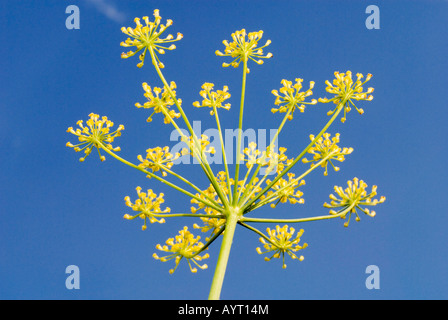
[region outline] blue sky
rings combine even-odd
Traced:
[[[166,78],[177,82],[179,95],[191,120],[201,120],[203,128],[213,127],[208,111],[191,107],[203,83],[212,82],[219,86],[228,85],[232,94],[232,110],[220,115],[224,128],[236,128],[241,69],[221,68],[222,59],[213,54],[235,30],[264,31],[264,38],[273,40],[268,50],[275,55],[262,66],[252,66],[247,85],[245,128],[275,129],[281,119],[269,113],[275,99],[270,90],[279,88],[281,79],[316,81],[314,96],[325,96],[325,80],[332,79],[334,71],[373,73],[374,101],[362,105],[366,113],[349,112],[346,124],[335,122],[329,133],[341,133],[341,146],[350,146],[355,150],[341,166],[341,170],[326,177],[318,170],[308,176],[304,188],[306,204],[260,209],[253,216],[290,218],[327,214],[322,206],[335,185],[345,186],[347,180],[358,177],[378,186],[378,193],[387,197],[387,202],[376,208],[377,216],[372,218],[365,216],[345,229],[340,219],[296,225],[305,230],[302,241],[308,243],[303,262],[289,261],[287,269],[282,270],[280,261],[265,262],[255,251],[259,237],[243,228],[237,230],[222,293],[223,299],[448,299],[447,250],[447,211],[445,207],[447,172],[446,82],[448,43],[446,32],[448,1],[134,1],[98,0],[41,2],[26,0],[0,2],[1,58],[0,115],[0,299],[203,299],[207,297],[219,248],[217,241],[210,250],[209,270],[191,274],[184,263],[172,276],[168,272],[172,265],[154,260],[155,245],[173,236],[185,225],[191,227],[195,221],[185,218],[152,225],[143,233],[139,221],[126,221],[121,217],[129,211],[123,199],[127,194],[134,200],[136,185],[162,192],[173,212],[183,212],[190,207],[189,199],[108,157],[104,164],[92,153],[83,164],[78,161],[79,156],[64,145],[71,137],[65,130],[92,112],[106,115],[117,124],[124,124],[126,129],[116,143],[122,148],[121,156],[133,161],[149,147],[170,145],[169,136],[172,130],[157,117],[153,123],[146,124],[147,112],[134,107],[134,103],[143,101],[141,82],[161,86],[150,62],[141,69],[136,68],[137,59],[122,60],[120,42],[126,38],[120,31],[121,25],[133,26],[133,17],[149,15],[158,7],[163,18],[175,20],[171,32],[184,34],[176,49],[163,57]],[[328,104],[309,107],[288,124],[280,138],[280,144],[288,148],[288,154],[296,154],[306,146],[309,134],[318,132],[327,121]],[[81,273],[81,290],[66,290],[65,267],[77,264]],[[73,3],[80,8],[80,30],[67,30],[65,8]],[[380,290],[367,290],[365,284],[367,265],[377,265],[380,269]],[[371,4],[380,7],[380,30],[367,30],[365,8]],[[204,188],[206,184],[197,165],[175,167]],[[304,164],[294,171],[303,171]]]

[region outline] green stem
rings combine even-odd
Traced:
[[[274,199],[275,200],[277,195],[296,181],[297,182],[301,180],[311,172],[318,167],[332,156],[334,152],[330,152],[329,154],[318,162],[314,164],[306,171],[301,175],[283,187],[275,191],[270,195],[265,198],[251,207],[246,208],[245,214],[258,208],[271,202],[273,202],[270,200]],[[256,191],[252,191],[252,193],[245,200],[245,201],[249,199],[253,194]]]
[[[252,199],[244,205],[243,211],[253,203],[256,201],[264,194],[284,175],[302,158],[305,154],[316,142],[326,131],[333,122],[337,117],[343,108],[343,107],[347,100],[343,100],[337,107],[337,111],[333,115],[332,117],[316,137],[312,141],[295,159],[290,165],[286,168],[268,185],[254,198]]]
[[[246,185],[246,182],[251,171],[253,167],[252,163],[247,170],[246,174],[241,185],[241,186],[240,190],[238,194],[238,198],[239,200],[238,205],[240,205],[240,200],[242,196],[241,194],[242,194],[244,188],[246,186],[246,188],[250,188],[251,184],[249,183],[247,186]],[[245,189],[244,191],[246,191]]]
[[[277,140],[278,136],[282,130],[284,125],[290,114],[292,109],[290,108],[289,108],[285,116],[276,132],[273,139],[272,139],[270,144],[268,148],[270,149],[274,145],[276,140]]]
[[[192,137],[197,147],[200,152],[202,161],[200,161],[201,166],[206,173],[215,190],[222,202],[226,209],[229,205],[227,197],[224,196],[219,186],[212,170],[205,156],[202,151],[199,143],[192,127],[189,121],[178,100],[172,91],[161,71],[156,60],[156,57],[153,49],[151,46],[150,51],[153,64],[158,74],[166,89],[175,103],[176,106],[189,130]]]
[[[247,57],[244,60],[243,74],[242,87],[241,96],[240,109],[239,122],[238,137],[236,153],[236,164],[234,184],[233,199],[233,203],[235,206],[237,199],[237,192],[239,179],[240,157],[240,152],[241,146],[243,117],[244,111],[245,90],[246,86],[247,70]]]
[[[235,232],[236,226],[241,215],[238,211],[231,210],[228,215],[225,227],[225,231],[222,242],[214,275],[209,295],[209,300],[218,300],[220,296],[225,274],[229,256]]]
[[[213,112],[214,112],[217,125],[217,128],[219,132],[221,145],[222,151],[222,156],[225,167],[226,177],[229,196],[229,202],[232,202],[232,195],[230,181],[230,176],[229,172],[227,159],[224,142],[223,138],[222,131],[218,114],[218,109],[217,111],[216,105],[213,105]],[[209,97],[211,101],[210,93]]]
[[[257,166],[257,167],[249,182],[246,186],[242,185],[246,188],[245,189],[243,193],[239,198],[238,206],[242,207],[245,202],[243,199],[247,198],[247,194],[248,192],[252,192],[255,189],[250,187],[253,186],[255,180],[261,167],[262,166]]]
[[[244,223],[245,222],[240,221],[239,224],[248,229],[256,233],[262,237],[269,242],[272,243],[271,239],[269,238],[260,231],[257,229],[251,226]]]
[[[224,232],[225,228],[225,226],[223,226],[218,232],[213,235],[201,249],[192,256],[192,258],[199,254],[208,248],[216,239],[218,237]]]
[[[220,206],[219,205],[214,199],[209,196],[203,191],[191,182],[180,175],[174,172],[165,166],[160,164],[159,167],[164,171],[176,177],[177,178],[190,186],[200,193],[202,195],[207,198],[210,202],[215,204],[216,206]]]
[[[151,213],[151,216],[163,218],[178,217],[193,217],[202,218],[200,217],[209,218],[214,218],[221,219],[226,217],[223,215],[218,215],[200,214],[190,214],[186,213],[168,214],[157,214]]]
[[[259,218],[250,218],[242,217],[240,220],[241,223],[245,222],[262,223],[298,223],[314,221],[331,219],[343,216],[347,214],[355,205],[355,203],[354,203],[342,211],[336,214],[332,215],[319,216],[313,217],[294,219],[281,219]]]
[[[186,217],[205,218],[212,218],[223,219],[226,217],[223,215],[219,215],[199,214],[180,213],[170,214],[161,214],[151,213],[151,216],[159,218],[163,218],[182,217]],[[130,220],[133,220],[141,216],[141,213],[138,214],[129,218],[126,219]]]
[[[125,164],[142,172],[151,177],[156,179],[165,184],[183,193],[191,198],[193,198],[210,207],[218,211],[218,212],[222,212],[223,208],[204,200],[197,196],[172,183],[136,165],[122,158],[111,151],[101,143],[98,142],[98,144],[103,150],[116,159]]]
[[[258,174],[266,155],[264,156],[263,156],[247,186],[243,194],[239,199],[238,205],[241,206],[245,203],[247,194],[251,188],[253,182]],[[287,113],[286,114],[269,145],[266,149],[266,151],[271,151],[271,149],[278,137],[291,111],[291,108],[289,108]],[[268,174],[268,172],[267,171],[259,185],[262,183]],[[254,191],[257,188],[253,188]]]
[[[182,131],[174,120],[165,109],[166,108],[162,108],[162,111],[166,117],[170,120],[170,122],[175,128],[178,132],[181,137],[181,139],[184,138],[188,139],[188,138]],[[203,166],[203,154],[201,148],[199,148],[199,150],[193,146],[190,146],[190,144],[187,145],[192,153],[193,157],[197,157],[198,161],[200,161],[200,165]],[[209,174],[206,170],[205,172],[208,178]]]
[[[192,187],[197,191],[207,198],[208,200],[217,205],[219,205],[217,202],[206,194],[196,186],[181,176],[173,172],[167,168],[162,165],[161,166],[166,172],[170,173],[176,177],[183,181]],[[196,157],[200,162],[201,166],[204,170],[204,172],[210,181],[212,181],[212,178],[210,176],[208,171],[204,169],[202,158],[203,153],[202,150],[198,150],[194,146],[190,146],[189,142],[187,145],[192,153],[193,157]],[[163,112],[165,116],[169,119],[171,124],[173,125],[180,135],[182,137],[183,137],[187,138],[180,129],[177,124],[174,120],[165,109],[162,109]]]

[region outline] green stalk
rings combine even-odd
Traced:
[[[225,226],[223,226],[219,231],[212,236],[202,248],[191,257],[192,258],[196,256],[208,248],[216,239],[218,237],[222,234],[225,228]]]
[[[253,165],[250,165],[250,166],[247,170],[246,174],[241,185],[240,191],[239,191],[238,195],[238,199],[241,199],[242,190],[243,190],[245,186],[248,188],[249,188],[251,184],[249,184],[246,186],[246,182],[251,171],[253,167]],[[240,200],[239,200],[238,205],[240,205]],[[244,191],[246,191],[245,189]]]
[[[301,180],[311,172],[318,167],[323,163],[329,159],[329,158],[334,154],[330,152],[326,157],[322,159],[318,162],[314,164],[306,171],[303,174],[296,178],[285,186],[273,192],[273,193],[254,205],[253,207],[248,207],[244,213],[245,214],[269,203],[273,201],[270,200],[273,199],[281,192],[288,187],[295,181],[299,182],[297,181]],[[243,203],[249,199],[253,195],[255,188],[244,201]],[[256,186],[259,187],[259,185]]]
[[[150,51],[153,64],[158,74],[166,89],[175,103],[175,104],[188,128],[193,139],[201,155],[201,166],[206,173],[210,181],[224,206],[227,207],[229,206],[228,199],[223,194],[219,186],[215,176],[210,166],[207,161],[206,157],[204,156],[199,143],[191,125],[178,100],[170,88],[160,69],[156,60],[155,54],[153,49],[151,46]]]
[[[142,172],[151,177],[156,179],[165,184],[183,193],[191,198],[193,198],[199,201],[205,205],[211,207],[219,212],[223,212],[223,208],[204,200],[197,196],[172,183],[146,170],[122,158],[111,151],[101,143],[98,142],[98,144],[103,150],[116,159],[125,164]]]
[[[239,201],[237,205],[242,206],[246,200],[247,192],[249,192],[251,185],[252,187],[253,182],[258,174],[258,173],[261,168],[261,163],[263,162],[264,158],[265,157],[263,157],[257,167],[244,192],[243,191],[243,195],[239,197]],[[288,109],[288,111],[285,116],[276,132],[275,136],[274,137],[271,141],[269,146],[266,149],[266,151],[271,149],[278,137],[292,109]],[[264,177],[259,185],[263,182],[267,175],[267,172]],[[254,191],[257,188],[253,188]]]
[[[223,283],[229,256],[232,244],[237,223],[241,216],[239,211],[231,210],[228,214],[227,220],[226,221],[225,230],[223,238],[213,279],[209,295],[209,300],[219,300]]]
[[[240,151],[241,147],[243,116],[244,110],[245,90],[246,86],[247,70],[247,59],[245,56],[244,63],[243,72],[242,89],[241,94],[240,111],[239,122],[238,139],[236,153],[236,166],[234,183],[233,200],[233,205],[237,204],[237,192],[239,179],[240,157]]]
[[[346,102],[345,98],[338,106],[336,111],[328,122],[320,132],[313,140],[295,159],[290,165],[286,168],[267,186],[254,198],[245,204],[243,208],[243,211],[253,203],[256,201],[264,194],[284,175],[302,158],[305,154],[315,143],[326,131],[333,122],[337,117],[343,108]]]
[[[223,138],[222,131],[218,114],[218,110],[214,104],[213,106],[213,112],[214,112],[217,125],[217,128],[219,132],[221,145],[222,151],[223,163],[224,161],[226,176],[227,184],[229,196],[229,202],[232,202],[232,195],[230,181],[230,176],[229,172],[227,159],[224,142]],[[211,101],[211,98],[209,94],[209,98]]]
[[[200,217],[207,218],[216,218],[221,219],[226,217],[223,215],[216,215],[200,214],[184,213],[164,214],[159,214],[151,213],[151,216],[159,218],[163,218],[182,217],[193,217],[202,218]],[[140,213],[128,219],[131,220],[141,216],[141,213]]]
[[[267,237],[267,236],[257,229],[251,226],[244,223],[245,222],[240,221],[239,224],[248,229],[256,233],[262,237],[267,241],[273,244],[270,238]]]
[[[217,205],[219,205],[217,202],[208,196],[201,190],[186,179],[170,170],[162,165],[161,166],[164,170],[178,178],[192,187],[197,191],[206,197],[208,200]],[[175,128],[177,130],[181,137],[186,137],[180,129],[176,122],[174,120],[165,109],[162,109],[163,112],[165,116],[169,118],[170,122]],[[189,149],[194,153],[195,153],[195,149],[196,151],[196,156],[198,160],[202,162],[202,150],[198,151],[197,150],[194,147]],[[212,181],[209,175],[208,171],[204,170],[204,172],[210,181]],[[203,167],[203,165],[201,162],[201,166]]]
[[[289,108],[285,116],[276,132],[273,139],[272,140],[268,148],[271,149],[274,144],[278,137],[278,136],[282,130],[285,123],[292,110],[293,109]]]
[[[159,165],[160,168],[170,174],[176,177],[177,178],[190,186],[200,193],[202,195],[207,198],[210,202],[215,204],[215,205],[219,206],[219,203],[218,203],[212,198],[205,193],[199,188],[188,180],[183,177],[180,175],[174,172],[165,166],[163,165]]]
[[[260,223],[298,223],[323,220],[331,219],[343,216],[347,214],[354,207],[356,203],[355,202],[342,211],[336,214],[332,215],[319,216],[313,217],[294,219],[281,219],[259,218],[250,218],[242,217],[240,220],[241,223],[247,222]]]

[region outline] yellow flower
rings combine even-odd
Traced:
[[[221,218],[209,217],[211,218],[204,217],[200,217],[204,224],[203,226],[199,226],[197,223],[192,226],[196,229],[200,229],[202,233],[203,232],[205,233],[212,229],[211,236],[218,233],[219,230],[224,226],[226,222],[226,218]],[[209,213],[212,214],[217,215],[220,213],[210,208],[213,213]],[[205,239],[208,240],[208,238]]]
[[[196,157],[202,153],[209,153],[214,154],[216,151],[214,147],[207,147],[210,143],[208,136],[204,135],[201,135],[201,138],[197,138],[197,141],[200,146],[201,150],[198,150],[198,149],[194,140],[191,136],[182,136],[180,140],[186,144],[187,144],[188,148],[184,148],[181,150],[181,154],[184,155],[190,154],[194,157]]]
[[[285,153],[287,149],[283,147],[279,147],[278,154],[275,150],[274,146],[271,148],[268,147],[266,151],[261,151],[255,147],[258,145],[254,142],[250,142],[248,148],[245,148],[241,157],[242,160],[247,162],[246,164],[247,168],[251,168],[255,164],[259,165],[263,167],[268,166],[266,169],[265,174],[268,174],[274,170],[276,170],[277,174],[283,171],[284,167],[292,163],[293,159],[288,159]]]
[[[161,204],[163,204],[165,200],[163,198],[165,194],[161,193],[157,196],[153,191],[154,190],[149,189],[147,193],[141,192],[142,188],[137,186],[136,190],[139,198],[133,204],[131,201],[129,196],[126,196],[125,199],[126,205],[139,213],[133,216],[127,214],[124,215],[124,218],[128,220],[132,220],[138,217],[144,220],[144,225],[142,226],[142,230],[147,230],[147,218],[152,223],[158,222],[159,223],[165,223],[165,218],[157,219],[156,215],[170,212],[170,207],[163,210],[161,208]]]
[[[161,166],[165,167],[169,169],[173,166],[173,162],[180,157],[179,153],[174,154],[174,155],[169,152],[169,147],[165,146],[164,148],[158,147],[154,148],[150,148],[146,150],[147,154],[145,159],[140,155],[137,157],[140,162],[139,167],[146,169],[149,168],[154,172],[161,171],[163,176],[166,176],[167,174]]]
[[[258,165],[265,166],[269,164],[269,162],[266,158],[266,152],[263,152],[258,149],[257,148],[257,144],[254,142],[250,142],[248,146],[248,148],[243,149],[243,154],[241,154],[241,160],[248,162],[246,164],[247,168],[249,168],[256,164]]]
[[[191,213],[196,213],[200,210],[203,209],[206,214],[212,216],[210,217],[200,217],[204,225],[201,226],[195,223],[193,226],[195,229],[199,229],[205,233],[211,230],[210,236],[217,234],[220,230],[226,223],[226,218],[216,217],[211,217],[216,215],[221,215],[221,213],[212,208],[207,206],[195,199],[191,199],[191,203],[197,205],[197,208],[193,206],[191,208]],[[215,198],[216,192],[211,192],[210,188],[205,191],[211,198],[213,198],[216,202],[220,202],[220,198],[216,199]],[[195,194],[202,199],[207,200],[205,196],[201,194]],[[206,241],[210,240],[206,237]]]
[[[310,88],[303,92],[301,92],[303,79],[295,79],[295,83],[293,86],[292,81],[290,81],[284,79],[280,82],[283,86],[279,91],[275,90],[272,90],[272,94],[276,95],[275,105],[279,105],[279,108],[272,108],[270,112],[274,113],[278,112],[283,113],[290,112],[287,120],[293,120],[293,114],[297,107],[300,111],[300,112],[304,112],[305,104],[312,105],[318,104],[316,99],[312,99],[311,102],[304,102],[305,98],[313,94],[312,90],[315,84],[312,80],[310,83]]]
[[[367,208],[362,208],[365,206],[373,206],[385,202],[386,198],[382,195],[379,200],[377,199],[372,198],[377,195],[377,186],[373,186],[369,195],[366,190],[367,184],[363,181],[355,177],[352,181],[347,181],[348,187],[344,191],[342,187],[337,186],[333,187],[339,198],[332,194],[329,196],[331,200],[330,204],[324,202],[324,207],[331,208],[330,213],[334,215],[338,213],[335,209],[339,211],[344,210],[352,206],[350,211],[348,220],[344,224],[347,228],[352,213],[356,213],[356,221],[360,221],[360,218],[357,212],[357,209],[372,217],[376,215],[375,211],[371,211]],[[346,218],[345,214],[342,218]]]
[[[268,174],[270,172],[275,169],[276,173],[279,174],[285,169],[285,167],[290,165],[294,160],[295,159],[289,159],[286,155],[285,153],[287,149],[283,147],[280,147],[278,151],[280,152],[278,153],[273,150],[268,149],[267,156],[268,154],[269,162],[269,166],[266,170]]]
[[[173,24],[172,20],[168,19],[165,25],[160,23],[162,18],[159,14],[159,10],[155,9],[154,12],[155,22],[150,22],[148,17],[146,16],[142,18],[146,24],[145,26],[141,25],[140,18],[135,18],[136,28],[127,27],[129,28],[122,27],[121,31],[130,37],[125,41],[120,43],[122,47],[136,47],[136,50],[121,54],[121,57],[125,59],[133,56],[137,53],[143,50],[139,57],[141,62],[136,65],[140,68],[143,66],[145,57],[148,49],[158,52],[160,54],[164,54],[166,50],[173,50],[177,47],[171,43],[177,41],[183,38],[183,34],[179,33],[177,34],[177,38],[174,39],[173,35],[169,34],[167,37],[162,39],[160,36],[164,33],[167,28]],[[159,67],[163,69],[164,65],[160,61],[156,53],[154,52]]]
[[[218,50],[214,53],[219,56],[229,56],[235,59],[230,63],[223,63],[222,66],[225,67],[232,66],[237,68],[242,60],[247,62],[249,58],[250,59],[261,65],[264,61],[261,59],[272,58],[272,52],[264,55],[263,48],[267,47],[271,42],[269,39],[264,46],[257,47],[259,41],[263,35],[263,31],[253,32],[246,34],[246,30],[243,29],[231,34],[233,41],[229,43],[227,40],[222,41],[225,46],[224,54]],[[247,69],[247,73],[249,73],[249,69]]]
[[[325,168],[324,175],[327,176],[328,174],[328,164],[329,162],[335,171],[339,171],[341,169],[333,165],[332,160],[336,160],[342,163],[345,159],[345,155],[351,154],[353,152],[353,148],[345,148],[341,149],[337,144],[339,141],[340,134],[338,133],[330,140],[330,133],[324,133],[323,138],[321,137],[316,141],[315,145],[308,150],[308,153],[315,155],[311,161],[306,158],[302,159],[303,163],[312,163],[311,166],[316,162],[318,162],[327,157],[327,160],[320,165]],[[314,135],[310,135],[310,141],[314,140]]]
[[[195,195],[206,201],[207,197],[214,200],[217,204],[222,204],[221,200],[216,192],[216,190],[211,183],[208,188],[204,190],[202,190],[202,194],[197,194]],[[191,213],[195,213],[204,208],[205,213],[211,215],[220,215],[220,213],[212,208],[208,207],[202,202],[192,198],[190,203],[197,205],[197,207],[191,207]],[[224,195],[229,195],[229,190],[227,186],[227,177],[225,171],[220,171],[216,176],[216,180],[220,189]],[[230,178],[230,186],[233,186],[234,180]],[[207,220],[210,218],[203,218]]]
[[[145,92],[144,96],[149,100],[142,105],[139,103],[134,104],[138,108],[154,109],[153,113],[150,116],[146,121],[151,123],[154,113],[161,113],[165,116],[164,121],[165,124],[169,124],[173,118],[179,118],[180,114],[175,112],[174,110],[169,110],[170,106],[174,105],[175,103],[171,97],[168,90],[165,88],[163,88],[163,93],[161,88],[155,87],[152,89],[147,83],[143,83],[142,86]],[[174,95],[176,94],[176,86],[175,82],[170,82],[170,88]],[[181,99],[177,99],[180,104],[182,101]]]
[[[190,202],[198,207],[191,206],[191,211],[192,213],[196,213],[200,210],[204,210],[206,214],[212,215],[216,215],[220,214],[219,212],[212,208],[204,204],[203,202],[196,199],[192,198]],[[217,197],[217,194],[212,185],[210,183],[210,187],[204,190],[202,190],[202,193],[197,193],[196,196],[204,200],[207,200],[207,196],[208,197],[212,199],[217,203],[221,203],[221,201],[219,197]],[[223,190],[222,190],[224,194],[228,191],[227,188]],[[210,218],[206,218],[204,219],[208,219]]]
[[[77,152],[84,150],[85,156],[79,159],[82,163],[91,152],[94,146],[97,148],[101,161],[105,161],[105,157],[101,155],[100,150],[102,144],[108,149],[116,152],[121,150],[120,147],[113,147],[111,144],[117,136],[121,136],[121,131],[124,130],[124,126],[120,125],[116,131],[111,132],[110,128],[114,126],[114,123],[109,120],[104,116],[100,119],[99,115],[93,113],[89,114],[90,119],[86,121],[87,126],[83,126],[83,121],[79,120],[76,124],[80,127],[75,130],[70,126],[66,131],[77,136],[80,143],[76,145],[67,142],[66,147],[72,147]]]
[[[357,73],[357,80],[353,82],[351,70],[344,73],[335,72],[335,78],[333,81],[333,85],[327,80],[325,83],[327,84],[326,91],[335,95],[332,99],[323,98],[319,98],[319,102],[327,103],[332,102],[337,105],[343,102],[344,116],[340,119],[344,123],[346,120],[346,113],[351,111],[351,104],[360,114],[364,114],[364,110],[355,106],[353,100],[361,100],[370,101],[374,98],[371,94],[374,90],[374,88],[370,87],[364,93],[363,85],[371,79],[372,75],[368,74],[364,82],[360,82],[363,77],[362,73]],[[331,115],[339,108],[337,107],[333,110],[328,112],[327,115]]]
[[[275,229],[271,230],[270,228],[267,228],[267,232],[269,236],[269,241],[266,241],[263,237],[258,240],[263,244],[263,248],[267,250],[263,252],[260,247],[256,248],[257,253],[261,254],[270,253],[274,254],[270,257],[265,257],[264,261],[269,261],[273,258],[278,258],[282,257],[283,263],[282,267],[286,269],[285,258],[285,252],[293,259],[301,261],[305,260],[303,256],[298,257],[295,253],[300,250],[304,249],[308,246],[305,242],[302,246],[299,245],[300,239],[304,231],[302,228],[294,237],[295,229],[291,226],[288,232],[288,225],[286,225],[281,228],[277,225]]]
[[[200,218],[204,223],[203,228],[196,224],[195,223],[194,228],[199,229],[203,232],[207,232],[212,229],[212,235],[217,233],[224,224],[225,224],[226,220],[225,218],[202,217]],[[198,207],[192,206],[191,209],[191,213],[197,213],[198,211],[203,209],[206,214],[211,215],[221,215],[221,213],[210,207],[205,205],[204,203],[192,198],[190,202]],[[222,204],[221,200],[215,190],[211,183],[208,188],[195,195],[204,200],[208,200],[207,197],[214,200],[217,204]],[[224,195],[229,195],[229,190],[227,185],[226,174],[224,171],[219,171],[216,177],[217,183],[221,190]],[[234,183],[234,180],[230,178],[230,183],[231,187]]]
[[[198,101],[194,102],[192,106],[198,107],[223,108],[229,110],[231,105],[228,103],[223,105],[224,101],[230,98],[230,93],[228,93],[228,87],[226,86],[223,87],[223,90],[212,91],[214,84],[210,83],[204,83],[200,92],[200,94],[203,98],[202,104]],[[213,110],[209,112],[211,115],[215,114]]]
[[[182,259],[185,258],[187,259],[191,272],[196,273],[198,268],[193,267],[190,262],[191,261],[198,267],[203,270],[209,267],[205,264],[201,266],[197,261],[201,261],[209,257],[209,254],[199,255],[198,253],[203,250],[204,244],[201,242],[199,242],[200,236],[195,238],[194,235],[189,232],[187,227],[184,227],[175,238],[170,238],[166,241],[166,245],[162,246],[159,243],[156,247],[158,250],[169,253],[169,255],[163,257],[159,257],[155,252],[153,255],[154,258],[163,262],[175,259],[175,267],[169,271],[170,274],[174,273]]]
[[[305,180],[298,181],[293,173],[287,173],[288,177],[288,180],[281,178],[272,186],[273,192],[272,190],[268,192],[268,197],[274,195],[271,200],[272,201],[278,200],[276,204],[271,204],[272,209],[273,207],[274,209],[279,202],[284,203],[289,201],[292,205],[298,203],[302,204],[306,201],[302,197],[304,193],[299,190],[296,191],[295,189],[300,186],[305,185]],[[269,185],[272,182],[268,179],[265,183]]]

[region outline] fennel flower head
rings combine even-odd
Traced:
[[[351,70],[345,73],[335,72],[335,78],[331,84],[327,79],[325,83],[327,84],[326,91],[334,95],[334,97],[329,99],[325,98],[319,98],[318,101],[324,103],[332,102],[337,105],[341,105],[344,109],[344,116],[340,119],[343,124],[346,120],[346,114],[351,110],[351,106],[355,107],[359,114],[363,114],[364,110],[356,106],[353,100],[360,101],[358,100],[372,101],[374,96],[370,94],[375,90],[371,87],[364,91],[363,85],[369,81],[372,77],[372,74],[368,74],[364,82],[360,81],[365,77],[361,73],[357,73],[357,80],[353,82]],[[331,115],[338,110],[338,106],[333,110],[328,112],[327,115]]]
[[[329,204],[325,202],[324,207],[331,208],[330,213],[334,215],[338,213],[333,209],[350,209],[348,219],[343,225],[347,227],[349,223],[352,212],[356,214],[356,221],[361,221],[357,211],[359,210],[372,218],[376,215],[375,211],[371,210],[365,207],[371,206],[375,206],[378,204],[385,202],[386,198],[382,195],[379,200],[372,198],[377,195],[377,185],[372,186],[371,192],[369,194],[366,190],[368,186],[364,181],[355,177],[354,179],[347,182],[348,187],[345,189],[339,186],[335,186],[334,189],[339,198],[335,195],[331,194],[329,196],[332,201]],[[345,215],[340,218],[346,218],[346,213]]]
[[[115,138],[121,136],[121,131],[124,130],[124,126],[120,125],[115,131],[111,132],[111,129],[115,124],[105,116],[101,117],[97,114],[92,113],[88,116],[91,118],[86,121],[86,126],[84,126],[83,121],[79,120],[76,124],[80,127],[75,130],[71,126],[66,131],[78,137],[79,144],[74,145],[70,142],[67,142],[66,146],[73,148],[77,152],[84,151],[85,156],[80,158],[80,162],[84,162],[87,156],[91,154],[93,148],[96,148],[100,157],[101,161],[105,161],[106,157],[100,154],[100,145],[104,145],[107,149],[115,151],[120,151],[121,147],[113,147],[111,143],[113,142]]]
[[[226,67],[232,66],[236,69],[242,61],[245,63],[250,59],[260,65],[264,63],[263,59],[272,58],[272,53],[264,54],[263,48],[270,46],[271,40],[267,40],[263,46],[258,47],[258,43],[263,35],[263,31],[246,33],[246,29],[242,29],[231,34],[233,41],[231,42],[224,40],[223,43],[225,47],[224,53],[218,50],[214,53],[219,56],[229,56],[235,59],[229,63],[223,63],[222,66]],[[250,69],[247,69],[247,73],[249,73]]]
[[[170,19],[167,20],[166,24],[161,24],[161,17],[157,8],[154,12],[154,21],[149,21],[149,17],[146,16],[141,19],[139,18],[135,18],[136,28],[127,27],[122,27],[121,31],[130,37],[120,44],[122,47],[135,47],[135,51],[131,51],[121,54],[122,59],[126,59],[133,56],[139,52],[142,52],[139,56],[140,63],[136,64],[139,68],[143,67],[147,51],[150,50],[155,56],[159,68],[164,68],[164,64],[159,59],[156,53],[165,54],[165,50],[174,50],[176,47],[173,42],[181,40],[183,36],[180,32],[175,39],[173,35],[169,34],[164,38],[161,37],[168,27],[170,27],[174,22]],[[142,19],[146,25],[141,24]]]

